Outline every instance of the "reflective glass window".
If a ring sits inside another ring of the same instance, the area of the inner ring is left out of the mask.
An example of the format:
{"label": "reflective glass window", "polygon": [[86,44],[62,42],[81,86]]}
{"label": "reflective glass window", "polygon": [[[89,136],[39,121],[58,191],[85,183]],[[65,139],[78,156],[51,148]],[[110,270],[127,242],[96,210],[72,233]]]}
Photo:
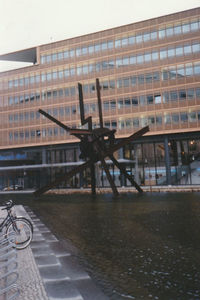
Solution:
{"label": "reflective glass window", "polygon": [[125,120],[126,128],[131,128],[132,123],[131,120],[132,119],[127,119]]}
{"label": "reflective glass window", "polygon": [[52,77],[54,81],[55,80],[57,79],[57,71],[55,71],[52,73]]}
{"label": "reflective glass window", "polygon": [[113,41],[108,41],[108,49],[113,49],[114,44]]}
{"label": "reflective glass window", "polygon": [[126,109],[127,107],[128,109],[131,105],[131,101],[130,98],[126,98],[124,101]]}
{"label": "reflective glass window", "polygon": [[183,25],[182,26],[182,32],[184,33],[188,33],[190,30],[190,24],[185,24]]}
{"label": "reflective glass window", "polygon": [[176,46],[175,53],[176,51],[176,56],[183,56],[183,47],[179,46],[177,48]]}
{"label": "reflective glass window", "polygon": [[143,37],[144,42],[150,41],[151,37],[151,34],[149,33],[145,33],[144,32]]}
{"label": "reflective glass window", "polygon": [[172,114],[172,122],[175,123],[179,123],[179,114],[174,114],[176,113]]}
{"label": "reflective glass window", "polygon": [[115,46],[116,48],[121,47],[121,39],[117,39],[119,40],[115,40]]}
{"label": "reflective glass window", "polygon": [[165,29],[161,29],[160,31],[159,29],[159,37],[160,39],[165,38]]}
{"label": "reflective glass window", "polygon": [[170,80],[176,79],[176,75],[177,73],[175,68],[171,68],[170,70],[169,68],[169,76]]}
{"label": "reflective glass window", "polygon": [[63,58],[63,52],[60,52],[56,55],[58,56],[58,60],[62,60]]}
{"label": "reflective glass window", "polygon": [[144,57],[143,55],[138,54],[137,57],[137,62],[138,64],[143,63]]}
{"label": "reflective glass window", "polygon": [[187,112],[181,112],[180,115],[181,122],[183,123],[188,121],[188,117]]}
{"label": "reflective glass window", "polygon": [[197,120],[197,116],[196,112],[192,111],[194,112],[190,112],[188,118],[189,116],[189,122],[196,122]]}
{"label": "reflective glass window", "polygon": [[154,100],[155,104],[159,104],[163,101],[161,101],[161,96],[159,93],[158,95],[154,95]]}
{"label": "reflective glass window", "polygon": [[157,116],[156,117],[156,124],[158,125],[162,125],[162,117],[163,116],[159,115]]}
{"label": "reflective glass window", "polygon": [[134,127],[138,128],[139,126],[139,118],[133,118],[133,127]]}
{"label": "reflective glass window", "polygon": [[172,115],[168,114],[164,116],[164,123],[167,124],[171,124],[171,116]]}
{"label": "reflective glass window", "polygon": [[185,100],[186,98],[186,91],[184,90],[180,90],[179,93],[179,99],[181,100]]}
{"label": "reflective glass window", "polygon": [[191,53],[192,51],[191,45],[185,45],[184,48],[184,54],[187,55]]}
{"label": "reflective glass window", "polygon": [[160,59],[166,59],[167,57],[167,50],[166,49],[162,49],[160,52]]}
{"label": "reflective glass window", "polygon": [[47,55],[46,58],[46,62],[49,63],[51,62],[51,55]]}
{"label": "reflective glass window", "polygon": [[69,69],[65,69],[64,72],[64,74],[65,78],[69,77],[70,73]]}
{"label": "reflective glass window", "polygon": [[194,99],[195,97],[195,90],[193,89],[188,89],[187,92],[187,98],[190,99]]}
{"label": "reflective glass window", "polygon": [[117,59],[116,60],[116,67],[121,67],[123,65],[122,60],[123,59],[119,58]]}
{"label": "reflective glass window", "polygon": [[129,87],[129,78],[123,78],[123,83],[124,87]]}
{"label": "reflective glass window", "polygon": [[198,42],[197,44],[193,44],[192,47],[192,52],[195,53],[199,53],[200,51],[200,45]]}
{"label": "reflective glass window", "polygon": [[118,79],[117,82],[117,88],[122,88],[123,84],[123,83],[122,79]]}
{"label": "reflective glass window", "polygon": [[123,57],[123,64],[124,66],[128,66],[129,64],[129,57]]}
{"label": "reflective glass window", "polygon": [[75,51],[76,50],[72,49],[70,51],[70,57],[74,57],[75,55]]}
{"label": "reflective glass window", "polygon": [[88,49],[88,50],[90,54],[94,53],[94,46],[92,45],[90,45]]}
{"label": "reflective glass window", "polygon": [[116,109],[116,101],[115,100],[111,100],[110,103],[110,108],[112,109]]}
{"label": "reflective glass window", "polygon": [[194,22],[192,23],[191,24],[191,31],[199,30],[198,29],[199,27],[198,22]]}
{"label": "reflective glass window", "polygon": [[58,71],[58,75],[59,79],[62,79],[63,77],[63,70],[59,70],[61,71]]}
{"label": "reflective glass window", "polygon": [[46,75],[47,81],[50,81],[52,78],[52,74],[51,73],[47,73],[47,77]]}
{"label": "reflective glass window", "polygon": [[174,29],[174,34],[177,35],[181,34],[182,32],[182,27],[180,24],[179,26],[175,26]]}
{"label": "reflective glass window", "polygon": [[146,83],[152,83],[152,78],[153,80],[152,75],[153,74],[147,74],[146,73],[145,78]]}
{"label": "reflective glass window", "polygon": [[84,65],[86,66],[83,66],[83,74],[88,74],[88,65]]}
{"label": "reflective glass window", "polygon": [[136,64],[136,56],[131,56],[129,60],[130,64],[132,64],[132,65]]}
{"label": "reflective glass window", "polygon": [[102,51],[107,50],[107,42],[103,42],[101,45],[101,47]]}
{"label": "reflective glass window", "polygon": [[75,75],[75,68],[71,67],[73,68],[70,68],[70,75],[73,76]]}
{"label": "reflective glass window", "polygon": [[81,51],[82,53],[82,55],[86,55],[87,53],[88,48],[87,47],[83,47]]}
{"label": "reflective glass window", "polygon": [[81,55],[81,49],[80,48],[76,48],[76,55],[77,57]]}
{"label": "reflective glass window", "polygon": [[144,56],[145,63],[146,62],[150,62],[151,60],[151,53],[146,53]]}
{"label": "reflective glass window", "polygon": [[195,92],[196,90],[196,97],[199,98],[200,98],[200,88],[196,88]]}
{"label": "reflective glass window", "polygon": [[138,83],[140,84],[144,84],[144,75],[138,75]]}
{"label": "reflective glass window", "polygon": [[151,40],[156,40],[157,38],[157,32],[155,31],[153,32],[151,32]]}
{"label": "reflective glass window", "polygon": [[178,100],[178,95],[177,91],[171,91],[170,94],[170,98],[173,102],[174,101]]}
{"label": "reflective glass window", "polygon": [[143,40],[143,35],[139,34],[141,35],[136,35],[136,43],[141,43]]}
{"label": "reflective glass window", "polygon": [[170,58],[175,56],[175,49],[173,48],[169,49],[168,50],[168,57]]}
{"label": "reflective glass window", "polygon": [[173,27],[168,27],[170,28],[166,28],[166,36],[172,36],[173,34]]}
{"label": "reflective glass window", "polygon": [[146,98],[143,94],[142,96],[139,96],[139,101],[141,106],[146,105]]}
{"label": "reflective glass window", "polygon": [[69,56],[69,51],[67,50],[65,50],[63,54],[64,55],[64,59],[68,58]]}
{"label": "reflective glass window", "polygon": [[194,67],[194,74],[196,75],[200,75],[200,64],[195,64]]}
{"label": "reflective glass window", "polygon": [[137,83],[137,77],[135,76],[133,76],[130,78],[131,82],[131,86],[135,86]]}
{"label": "reflective glass window", "polygon": [[127,46],[128,44],[128,38],[122,38],[121,42],[122,46]]}
{"label": "reflective glass window", "polygon": [[154,101],[153,95],[147,95],[147,104],[153,104],[153,99]]}
{"label": "reflective glass window", "polygon": [[135,36],[130,36],[128,39],[129,44],[131,45],[135,44]]}
{"label": "reflective glass window", "polygon": [[123,99],[118,99],[118,109],[122,109],[123,107]]}
{"label": "reflective glass window", "polygon": [[153,75],[153,81],[159,81],[160,79],[160,73],[158,72],[154,72]]}
{"label": "reflective glass window", "polygon": [[185,69],[185,72],[186,76],[192,76],[193,74],[193,69],[192,65],[189,66],[188,64]]}
{"label": "reflective glass window", "polygon": [[133,97],[132,100],[132,104],[133,106],[137,106],[138,104],[138,98],[137,97]]}

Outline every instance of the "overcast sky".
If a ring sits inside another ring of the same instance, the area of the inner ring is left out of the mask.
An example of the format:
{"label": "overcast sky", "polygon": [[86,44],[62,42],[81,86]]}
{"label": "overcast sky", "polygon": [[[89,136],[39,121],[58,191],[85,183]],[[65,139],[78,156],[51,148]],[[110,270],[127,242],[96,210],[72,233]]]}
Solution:
{"label": "overcast sky", "polygon": [[[139,21],[180,11],[193,8],[200,6],[200,0],[0,0],[0,54],[3,54],[26,48],[81,35],[98,31]],[[0,62],[0,71],[10,68],[11,64],[8,62]]]}

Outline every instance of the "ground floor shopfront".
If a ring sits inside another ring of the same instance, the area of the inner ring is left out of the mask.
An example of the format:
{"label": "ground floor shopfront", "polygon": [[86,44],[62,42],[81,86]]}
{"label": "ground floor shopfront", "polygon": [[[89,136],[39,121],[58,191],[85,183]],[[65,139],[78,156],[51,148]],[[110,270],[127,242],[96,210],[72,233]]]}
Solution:
{"label": "ground floor shopfront", "polygon": [[[139,184],[145,186],[158,185],[193,185],[200,184],[200,132],[193,132],[191,133],[186,133],[156,136],[143,137],[121,149],[115,156],[118,160],[134,178]],[[0,189],[36,189],[50,182],[56,178],[83,163],[79,158],[80,153],[79,144],[62,144],[28,148],[23,148],[4,150],[0,150]],[[91,186],[90,170],[88,169],[78,174],[69,180],[60,184],[57,188],[87,188]],[[130,186],[131,184],[109,160],[107,160],[110,172],[117,186]],[[109,183],[101,164],[97,163],[95,167],[96,181],[97,187],[108,187]]]}

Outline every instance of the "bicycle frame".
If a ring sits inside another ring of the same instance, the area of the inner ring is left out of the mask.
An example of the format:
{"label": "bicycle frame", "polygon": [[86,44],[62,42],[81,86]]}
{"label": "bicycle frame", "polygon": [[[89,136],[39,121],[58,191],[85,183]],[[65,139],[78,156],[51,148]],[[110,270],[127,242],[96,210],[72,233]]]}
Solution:
{"label": "bicycle frame", "polygon": [[11,210],[10,208],[7,212],[7,216],[5,218],[2,222],[1,224],[0,222],[0,231],[1,233],[3,229],[5,226],[6,228],[8,224],[13,221],[14,217],[15,218],[12,214]]}

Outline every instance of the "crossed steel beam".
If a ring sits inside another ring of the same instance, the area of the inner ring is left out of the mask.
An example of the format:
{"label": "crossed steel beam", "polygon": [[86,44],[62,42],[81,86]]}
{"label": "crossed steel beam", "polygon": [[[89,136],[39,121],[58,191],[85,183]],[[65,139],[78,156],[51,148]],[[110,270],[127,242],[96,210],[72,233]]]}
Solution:
{"label": "crossed steel beam", "polygon": [[104,158],[109,157],[113,163],[120,171],[131,183],[139,192],[144,192],[141,188],[135,181],[132,176],[128,174],[124,166],[123,166],[114,158],[113,154],[122,147],[128,144],[135,139],[140,137],[150,130],[148,126],[147,126],[134,133],[130,136],[124,139],[117,143],[115,143],[115,130],[111,130],[108,128],[103,127],[103,121],[101,101],[100,88],[99,80],[96,78],[96,85],[98,105],[99,117],[99,121],[100,127],[93,129],[92,126],[92,116],[85,118],[82,85],[78,82],[79,100],[81,123],[82,126],[88,124],[88,129],[73,129],[67,126],[44,111],[39,108],[39,112],[47,118],[58,125],[71,134],[77,137],[80,141],[80,146],[82,158],[86,160],[82,165],[76,167],[63,175],[59,177],[54,181],[47,185],[35,191],[34,194],[38,196],[44,193],[53,187],[57,186],[61,182],[67,180],[77,174],[90,167],[91,182],[91,186],[92,194],[96,194],[95,167],[95,163],[99,161],[104,169],[108,180],[112,189],[114,195],[116,196],[119,194],[117,188]]}

